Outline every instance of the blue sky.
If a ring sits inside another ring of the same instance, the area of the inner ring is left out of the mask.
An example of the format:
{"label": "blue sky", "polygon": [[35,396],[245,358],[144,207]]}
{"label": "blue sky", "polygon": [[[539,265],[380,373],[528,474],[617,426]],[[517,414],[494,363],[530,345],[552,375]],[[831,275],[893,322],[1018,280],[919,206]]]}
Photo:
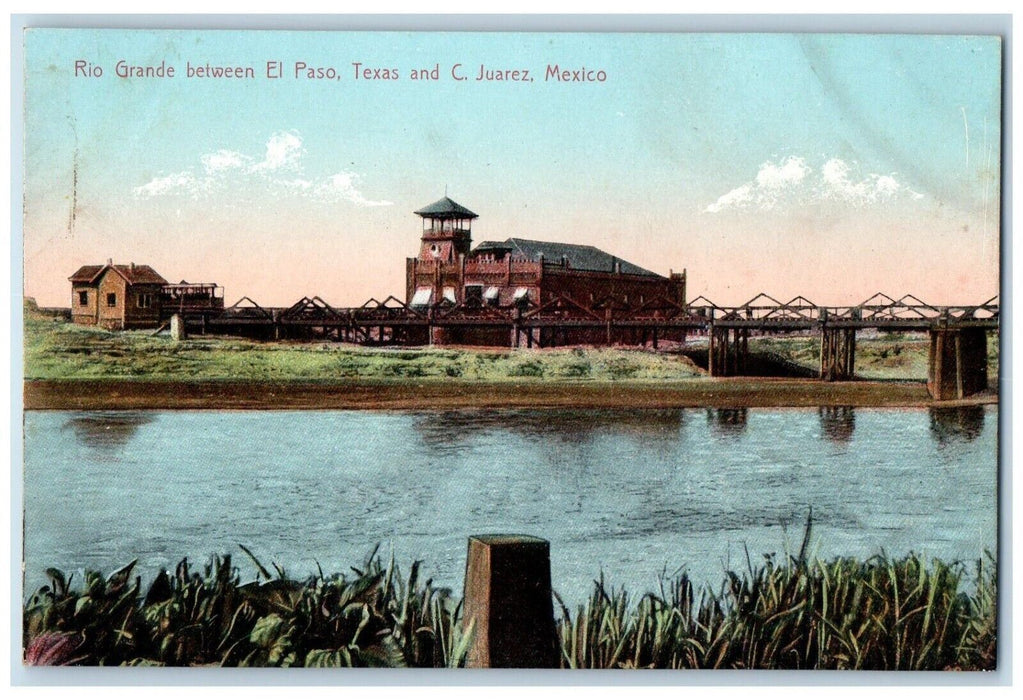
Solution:
{"label": "blue sky", "polygon": [[[404,257],[417,252],[415,209],[447,193],[481,215],[473,232],[475,241],[518,236],[596,245],[658,272],[688,268],[691,297],[703,293],[722,303],[740,302],[762,290],[780,296],[804,294],[821,303],[855,302],[880,290],[899,296],[909,291],[935,303],[982,301],[997,292],[1001,54],[998,38],[890,35],[534,34],[33,30],[26,35],[26,293],[49,305],[66,304],[67,277],[79,265],[113,259],[149,263],[168,278],[216,280],[228,288],[229,301],[246,294],[266,304],[287,304],[308,293],[346,305],[403,291]],[[259,79],[248,81],[185,78],[186,63],[253,66]],[[606,71],[606,82],[562,83],[543,80],[546,65]],[[135,65],[174,65],[175,79],[117,78],[114,65],[122,58]],[[533,83],[476,82],[479,66],[531,70]],[[339,70],[339,81],[294,79],[296,61]],[[398,81],[354,80],[355,62],[398,71]],[[75,59],[103,67],[102,78],[74,77]],[[439,81],[410,81],[410,70],[439,65]],[[262,79],[268,60],[284,64],[283,79]],[[78,171],[74,224],[70,223],[73,163]],[[455,62],[471,80],[450,80]]]}

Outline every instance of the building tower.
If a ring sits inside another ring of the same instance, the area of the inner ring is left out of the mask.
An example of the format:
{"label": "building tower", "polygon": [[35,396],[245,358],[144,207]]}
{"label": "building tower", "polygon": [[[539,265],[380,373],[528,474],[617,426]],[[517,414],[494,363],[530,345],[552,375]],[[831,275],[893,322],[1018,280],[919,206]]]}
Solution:
{"label": "building tower", "polygon": [[419,257],[419,261],[436,261],[442,263],[454,263],[459,261],[459,256],[467,255],[471,246],[471,223],[478,215],[445,196],[436,202],[414,212],[422,218],[422,242]]}

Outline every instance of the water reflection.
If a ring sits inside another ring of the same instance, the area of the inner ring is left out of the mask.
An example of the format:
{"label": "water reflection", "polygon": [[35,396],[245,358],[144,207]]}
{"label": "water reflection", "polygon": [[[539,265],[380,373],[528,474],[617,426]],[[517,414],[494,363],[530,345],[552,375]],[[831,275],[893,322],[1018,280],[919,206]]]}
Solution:
{"label": "water reflection", "polygon": [[83,415],[76,415],[68,419],[61,430],[71,429],[79,442],[90,447],[100,449],[112,449],[121,448],[128,444],[140,427],[153,421],[152,414],[137,412],[96,412]]}
{"label": "water reflection", "polygon": [[929,412],[931,433],[941,446],[964,442],[972,442],[982,433],[983,429],[985,414],[983,406],[960,406],[958,407],[930,407]]}
{"label": "water reflection", "polygon": [[727,408],[723,409],[706,409],[707,422],[713,436],[721,438],[732,438],[740,436],[745,430],[747,426],[748,414],[748,408]]}
{"label": "water reflection", "polygon": [[434,447],[446,447],[474,441],[483,433],[494,431],[505,431],[532,439],[556,441],[568,444],[581,444],[607,434],[651,440],[677,440],[684,422],[685,411],[681,409],[661,410],[644,410],[631,411],[567,410],[554,412],[538,410],[482,411],[452,411],[422,414],[415,417],[413,426],[425,444]]}
{"label": "water reflection", "polygon": [[848,443],[852,439],[855,428],[855,409],[851,406],[833,406],[831,407],[820,407],[819,412],[822,433],[828,440],[838,443]]}

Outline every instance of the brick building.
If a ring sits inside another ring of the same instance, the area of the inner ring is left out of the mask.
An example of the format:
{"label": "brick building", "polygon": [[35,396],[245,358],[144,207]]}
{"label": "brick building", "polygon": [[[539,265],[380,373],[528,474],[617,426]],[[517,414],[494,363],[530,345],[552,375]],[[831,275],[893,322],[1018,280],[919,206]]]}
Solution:
{"label": "brick building", "polygon": [[422,235],[419,255],[406,261],[406,303],[415,308],[443,305],[475,304],[500,307],[539,306],[563,296],[590,309],[611,304],[626,308],[636,308],[657,299],[665,299],[680,305],[685,305],[686,283],[685,273],[671,273],[666,277],[650,271],[589,245],[540,241],[514,237],[501,242],[487,241],[471,249],[471,223],[478,215],[446,197],[415,212],[422,220]]}
{"label": "brick building", "polygon": [[204,322],[211,316],[223,311],[223,288],[213,283],[189,283],[184,280],[177,284],[170,284],[150,266],[131,263],[127,265],[116,265],[109,259],[106,265],[87,265],[82,267],[69,278],[72,284],[71,313],[73,322],[83,325],[96,325],[112,330],[155,328],[175,313],[194,321]]}
{"label": "brick building", "polygon": [[84,325],[97,325],[110,329],[151,328],[159,325],[161,317],[161,292],[167,281],[148,265],[115,265],[109,259],[106,265],[87,265],[82,267],[69,278],[72,285],[71,311],[73,322]]}

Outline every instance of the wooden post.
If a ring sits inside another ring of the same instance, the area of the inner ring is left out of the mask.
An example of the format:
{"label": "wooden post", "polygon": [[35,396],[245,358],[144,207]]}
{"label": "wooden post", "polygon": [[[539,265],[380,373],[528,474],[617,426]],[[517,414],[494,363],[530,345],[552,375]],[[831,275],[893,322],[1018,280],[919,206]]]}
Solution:
{"label": "wooden post", "polygon": [[469,538],[464,591],[464,623],[466,631],[472,631],[472,639],[465,664],[471,668],[556,668],[559,664],[551,592],[549,543],[543,539],[522,535],[477,535]]}
{"label": "wooden post", "polygon": [[851,380],[855,378],[855,354],[856,347],[855,342],[856,331],[854,327],[846,330],[847,336],[848,349],[847,354],[847,360],[846,379]]}
{"label": "wooden post", "polygon": [[746,373],[748,365],[748,349],[749,329],[747,328],[742,329],[740,353],[742,360],[742,374]]}
{"label": "wooden post", "polygon": [[708,374],[711,376],[718,376],[720,372],[718,367],[716,365],[715,356],[717,349],[716,337],[717,333],[715,328],[711,326],[708,332]]}
{"label": "wooden post", "polygon": [[938,400],[942,400],[946,398],[943,391],[944,372],[945,337],[948,332],[941,330],[934,330],[930,331],[931,338],[929,364],[929,378],[928,387],[931,397]]}
{"label": "wooden post", "polygon": [[951,329],[939,328],[930,330],[930,345],[927,389],[934,400],[947,400],[955,398],[963,398],[986,388],[987,381],[986,333],[983,329],[971,328]]}
{"label": "wooden post", "polygon": [[964,382],[963,359],[961,333],[955,333],[954,343],[956,370],[956,397],[960,399],[964,398]]}
{"label": "wooden post", "polygon": [[833,377],[832,358],[832,354],[830,344],[831,334],[828,328],[822,328],[820,358],[820,379],[827,381],[831,381]]}

